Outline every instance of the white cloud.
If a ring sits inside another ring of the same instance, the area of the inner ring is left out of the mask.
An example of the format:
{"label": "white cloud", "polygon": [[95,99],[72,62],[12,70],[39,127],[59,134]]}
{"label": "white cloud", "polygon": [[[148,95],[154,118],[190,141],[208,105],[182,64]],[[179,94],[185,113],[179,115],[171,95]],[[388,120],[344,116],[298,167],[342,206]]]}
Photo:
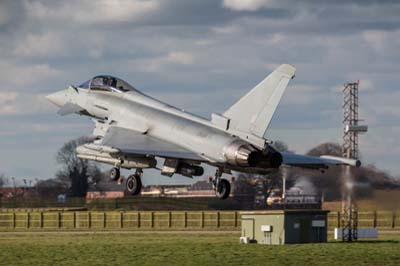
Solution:
{"label": "white cloud", "polygon": [[[46,101],[44,94],[38,94],[18,93],[10,91],[0,92],[0,117],[3,116],[7,117],[8,116],[29,115],[49,112],[49,111],[54,109],[48,101]],[[29,103],[29,105],[26,104]]]}
{"label": "white cloud", "polygon": [[394,118],[400,119],[400,106],[399,108],[400,91],[391,92],[379,91],[374,91],[370,93],[362,96],[361,95],[360,103],[362,107],[364,118],[369,120],[370,119],[377,123],[384,122],[391,118],[396,117]]}
{"label": "white cloud", "polygon": [[15,106],[14,102],[16,99],[18,95],[16,92],[0,92],[0,116],[5,115],[9,115],[15,113],[16,106]]}
{"label": "white cloud", "polygon": [[388,33],[384,31],[379,31],[373,30],[375,31],[364,31],[362,35],[366,42],[374,49],[378,51],[382,50],[384,47],[386,39],[388,35]]}
{"label": "white cloud", "polygon": [[0,105],[3,105],[8,102],[11,101],[15,100],[18,95],[16,92],[0,92]]}
{"label": "white cloud", "polygon": [[190,65],[194,63],[194,58],[191,53],[178,51],[176,52],[170,52],[165,55],[161,56],[152,57],[144,59],[136,59],[128,61],[128,66],[131,66],[132,69],[138,70],[146,72],[153,72],[160,71],[164,67],[172,65]]}
{"label": "white cloud", "polygon": [[292,84],[289,84],[289,87],[286,92],[282,101],[282,104],[290,106],[291,105],[308,105],[313,102],[319,101],[321,97],[321,93],[323,93],[323,88],[318,87],[313,85],[299,85],[295,84],[292,80]]}
{"label": "white cloud", "polygon": [[226,25],[222,26],[212,27],[211,30],[213,33],[220,34],[234,34],[239,32],[240,31],[240,27],[237,25]]}
{"label": "white cloud", "polygon": [[159,9],[160,5],[159,1],[123,0],[119,0],[81,1],[71,1],[65,2],[60,6],[49,6],[39,2],[25,1],[25,7],[29,14],[32,18],[44,21],[48,20],[63,21],[66,23],[73,23],[85,25],[90,25],[127,22],[134,22],[146,17],[150,13]]}
{"label": "white cloud", "polygon": [[400,133],[400,126],[396,125],[391,126],[379,127],[370,127],[368,132],[360,137],[360,145],[362,150],[365,155],[377,158],[384,158],[387,156],[394,157],[398,157],[398,154],[400,154],[400,147],[398,144],[398,136]]}
{"label": "white cloud", "polygon": [[268,38],[266,38],[260,39],[260,44],[270,45],[274,46],[277,45],[282,44],[286,41],[288,40],[288,36],[285,35],[280,33],[274,33],[276,34],[272,34],[272,36],[268,36]]}
{"label": "white cloud", "polygon": [[4,2],[0,2],[0,26],[5,25],[8,23],[11,18],[11,14],[12,15],[9,11],[7,7],[7,3]]}
{"label": "white cloud", "polygon": [[230,9],[237,11],[256,11],[262,8],[268,7],[271,2],[273,1],[269,0],[223,0],[223,6]]}
{"label": "white cloud", "polygon": [[170,52],[165,59],[165,61],[178,64],[188,65],[193,64],[193,57],[190,53],[184,52]]}
{"label": "white cloud", "polygon": [[373,91],[375,90],[375,86],[373,82],[374,81],[372,81],[368,79],[363,79],[359,81],[359,90],[362,92]]}
{"label": "white cloud", "polygon": [[[78,119],[69,119],[61,118],[56,121],[49,121],[45,119],[38,119],[35,121],[32,119],[22,123],[15,119],[11,119],[5,122],[5,126],[1,128],[0,133],[1,140],[0,141],[0,146],[2,143],[8,143],[7,138],[3,137],[11,137],[14,141],[18,142],[18,137],[23,136],[25,141],[32,137],[32,143],[34,138],[40,137],[44,137],[45,146],[50,143],[55,144],[62,144],[66,139],[70,139],[76,136],[90,135],[93,128],[91,121],[77,118]],[[57,116],[55,112],[53,116]],[[64,133],[68,131],[68,135]]]}
{"label": "white cloud", "polygon": [[15,86],[21,87],[28,86],[34,86],[38,84],[42,84],[47,83],[56,79],[62,76],[62,72],[56,69],[51,67],[47,64],[43,64],[27,65],[29,64],[18,65],[11,61],[4,61],[0,63],[0,80],[2,81],[2,85]]}
{"label": "white cloud", "polygon": [[18,43],[16,47],[14,48],[13,53],[14,56],[27,56],[31,57],[56,56],[61,56],[65,54],[66,45],[68,45],[68,41],[65,39],[63,40],[61,36],[53,32],[46,32],[45,34],[39,35],[35,35],[31,33],[28,34],[25,39]]}

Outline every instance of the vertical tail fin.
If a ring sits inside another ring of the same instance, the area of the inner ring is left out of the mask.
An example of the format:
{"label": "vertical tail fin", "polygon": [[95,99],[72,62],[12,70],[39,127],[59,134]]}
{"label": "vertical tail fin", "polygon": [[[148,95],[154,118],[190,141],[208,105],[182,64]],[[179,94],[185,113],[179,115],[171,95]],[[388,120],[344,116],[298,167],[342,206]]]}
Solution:
{"label": "vertical tail fin", "polygon": [[243,132],[248,132],[260,137],[263,137],[269,125],[275,111],[280,101],[289,82],[293,78],[296,69],[292,66],[287,64],[282,64],[262,81],[234,104],[222,115],[230,119],[230,127]]}

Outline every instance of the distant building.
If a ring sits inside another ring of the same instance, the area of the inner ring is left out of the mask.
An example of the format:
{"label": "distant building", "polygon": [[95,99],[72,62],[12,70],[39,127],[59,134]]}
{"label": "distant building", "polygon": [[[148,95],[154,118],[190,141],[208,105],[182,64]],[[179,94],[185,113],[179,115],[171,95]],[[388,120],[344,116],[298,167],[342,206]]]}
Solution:
{"label": "distant building", "polygon": [[14,198],[29,197],[36,193],[35,192],[35,188],[31,187],[3,187],[1,188],[0,189],[0,199],[2,200],[6,200]]}

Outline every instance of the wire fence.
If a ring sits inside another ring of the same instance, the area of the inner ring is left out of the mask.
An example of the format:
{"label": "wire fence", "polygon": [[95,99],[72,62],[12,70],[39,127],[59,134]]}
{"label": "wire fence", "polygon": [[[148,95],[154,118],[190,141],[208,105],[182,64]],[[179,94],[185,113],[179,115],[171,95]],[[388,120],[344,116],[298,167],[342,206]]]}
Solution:
{"label": "wire fence", "polygon": [[[239,230],[241,225],[240,216],[240,211],[100,211],[9,211],[0,213],[0,230],[79,230],[189,230]],[[373,227],[381,229],[400,229],[400,221],[399,212],[391,211],[358,212],[358,223],[359,227]],[[328,229],[331,230],[335,227],[340,227],[340,212],[332,212],[328,214]]]}

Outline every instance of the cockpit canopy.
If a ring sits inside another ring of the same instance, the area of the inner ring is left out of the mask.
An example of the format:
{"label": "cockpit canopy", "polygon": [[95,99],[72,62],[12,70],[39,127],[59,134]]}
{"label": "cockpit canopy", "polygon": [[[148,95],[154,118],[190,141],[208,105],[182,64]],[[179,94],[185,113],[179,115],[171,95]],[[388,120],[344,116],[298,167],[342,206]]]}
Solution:
{"label": "cockpit canopy", "polygon": [[101,75],[93,78],[79,85],[79,88],[85,89],[89,89],[95,91],[101,91],[118,92],[122,93],[132,91],[137,91],[134,87],[130,85],[126,82],[121,79],[111,76],[105,75]]}

